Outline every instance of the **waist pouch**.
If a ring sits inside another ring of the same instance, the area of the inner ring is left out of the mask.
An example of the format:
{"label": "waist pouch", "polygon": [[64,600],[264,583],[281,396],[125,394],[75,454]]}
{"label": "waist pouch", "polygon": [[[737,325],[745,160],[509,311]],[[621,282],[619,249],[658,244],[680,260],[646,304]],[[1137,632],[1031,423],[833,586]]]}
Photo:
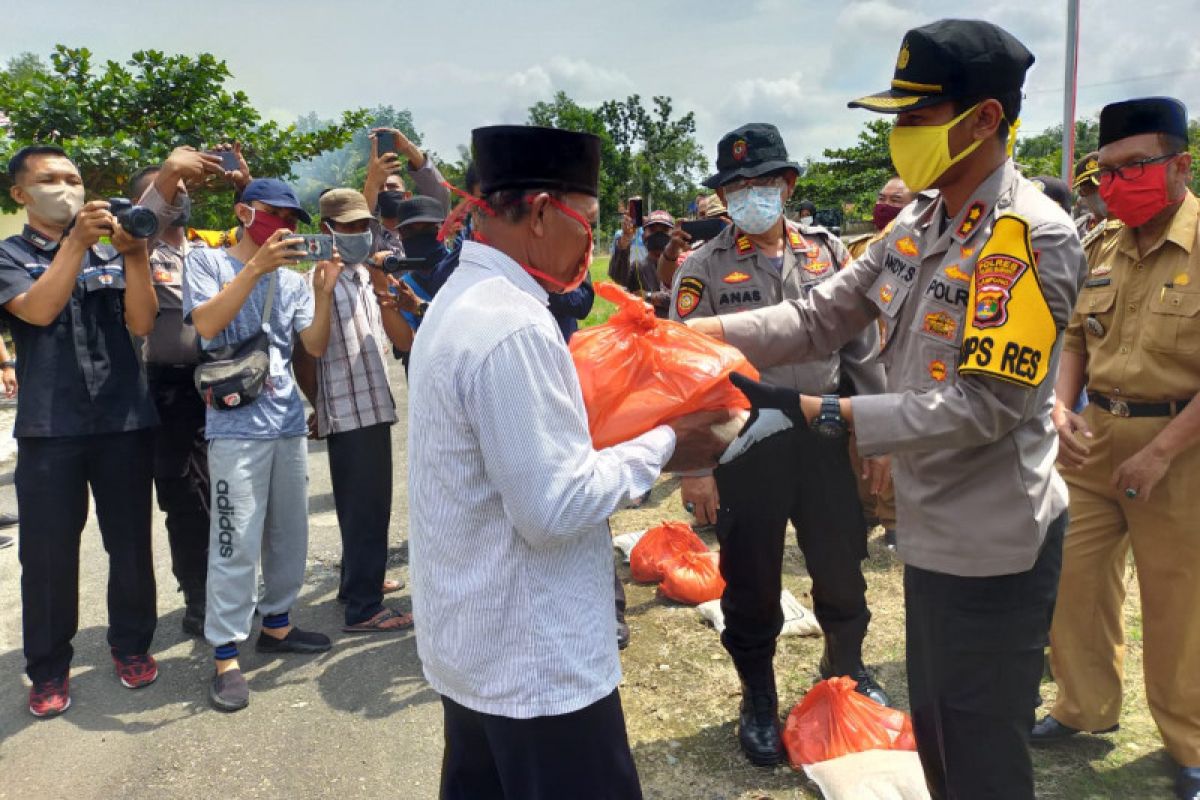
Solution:
{"label": "waist pouch", "polygon": [[202,351],[200,355],[201,362],[194,372],[194,385],[208,408],[227,410],[243,407],[255,401],[261,393],[270,372],[270,343],[268,327],[278,276],[277,272],[271,275],[263,316],[262,330],[250,338],[212,351]]}

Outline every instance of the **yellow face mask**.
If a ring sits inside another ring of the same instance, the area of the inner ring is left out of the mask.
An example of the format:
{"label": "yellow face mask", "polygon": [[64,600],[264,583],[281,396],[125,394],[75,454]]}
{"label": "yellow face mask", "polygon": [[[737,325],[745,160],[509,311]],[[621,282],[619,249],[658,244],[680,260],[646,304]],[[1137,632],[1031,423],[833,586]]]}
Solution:
{"label": "yellow face mask", "polygon": [[919,192],[928,188],[952,166],[968,156],[982,144],[982,140],[976,140],[956,156],[951,156],[949,150],[949,131],[977,108],[978,103],[945,124],[925,126],[894,126],[889,141],[890,153],[898,174],[912,192]]}

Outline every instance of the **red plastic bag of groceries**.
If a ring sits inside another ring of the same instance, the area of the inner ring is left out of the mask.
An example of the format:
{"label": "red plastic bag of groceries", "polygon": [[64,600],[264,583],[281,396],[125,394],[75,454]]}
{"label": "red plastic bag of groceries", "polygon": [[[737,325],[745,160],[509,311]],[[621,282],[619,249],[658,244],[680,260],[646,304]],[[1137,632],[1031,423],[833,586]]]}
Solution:
{"label": "red plastic bag of groceries", "polygon": [[630,557],[630,566],[632,577],[639,582],[659,582],[663,577],[663,567],[670,561],[684,552],[709,552],[705,544],[687,523],[678,521],[667,521],[647,531],[631,550]]}
{"label": "red plastic bag of groceries", "polygon": [[664,576],[659,588],[663,594],[674,600],[691,605],[696,605],[720,598],[727,584],[719,572],[719,554],[715,552],[698,553],[689,551],[681,554],[664,566]]}
{"label": "red plastic bag of groceries", "polygon": [[867,750],[916,750],[910,717],[903,712],[880,705],[855,691],[856,681],[847,677],[837,677],[819,682],[789,714],[782,738],[792,766],[796,768]]}
{"label": "red plastic bag of groceries", "polygon": [[684,324],[656,318],[652,307],[611,282],[597,284],[596,292],[619,307],[607,323],[579,331],[571,337],[570,348],[580,381],[594,446],[599,450],[629,440],[665,422],[698,411],[750,408],[747,400],[727,379],[736,370],[757,380],[758,374],[738,349],[688,329]]}

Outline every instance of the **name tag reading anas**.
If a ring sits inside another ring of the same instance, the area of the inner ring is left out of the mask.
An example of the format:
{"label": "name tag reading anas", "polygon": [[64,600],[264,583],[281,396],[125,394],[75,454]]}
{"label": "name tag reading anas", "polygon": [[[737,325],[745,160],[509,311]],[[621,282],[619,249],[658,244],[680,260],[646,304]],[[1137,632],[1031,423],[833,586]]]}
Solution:
{"label": "name tag reading anas", "polygon": [[996,219],[990,238],[984,245],[975,266],[968,307],[968,322],[965,329],[958,372],[962,375],[985,375],[1028,387],[1038,387],[1047,376],[1052,348],[1056,338],[1056,327],[1041,287],[1036,260],[1032,248],[1027,221],[1017,215],[1003,214]]}

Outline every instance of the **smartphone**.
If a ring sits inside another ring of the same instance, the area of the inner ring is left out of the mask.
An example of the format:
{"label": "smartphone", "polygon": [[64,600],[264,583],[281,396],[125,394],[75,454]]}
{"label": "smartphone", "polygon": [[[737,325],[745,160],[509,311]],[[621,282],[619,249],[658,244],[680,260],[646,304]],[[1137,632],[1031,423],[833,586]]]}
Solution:
{"label": "smartphone", "polygon": [[237,155],[231,150],[210,150],[205,153],[220,158],[222,167],[225,171],[230,172],[242,169]]}
{"label": "smartphone", "polygon": [[301,241],[293,245],[294,249],[299,252],[302,261],[323,261],[331,259],[333,254],[333,244],[332,237],[327,234],[294,234],[286,238],[292,240],[300,239]]}
{"label": "smartphone", "polygon": [[634,226],[639,228],[643,226],[644,222],[644,214],[642,197],[632,197],[628,199],[627,210],[627,214],[632,220]]}
{"label": "smartphone", "polygon": [[377,143],[377,154],[381,157],[386,154],[391,153],[398,153],[398,147],[397,138],[394,133],[386,131],[378,131],[375,135]]}
{"label": "smartphone", "polygon": [[707,241],[714,238],[722,232],[727,225],[722,219],[715,219],[691,220],[684,220],[679,223],[681,229],[690,236],[693,242]]}

